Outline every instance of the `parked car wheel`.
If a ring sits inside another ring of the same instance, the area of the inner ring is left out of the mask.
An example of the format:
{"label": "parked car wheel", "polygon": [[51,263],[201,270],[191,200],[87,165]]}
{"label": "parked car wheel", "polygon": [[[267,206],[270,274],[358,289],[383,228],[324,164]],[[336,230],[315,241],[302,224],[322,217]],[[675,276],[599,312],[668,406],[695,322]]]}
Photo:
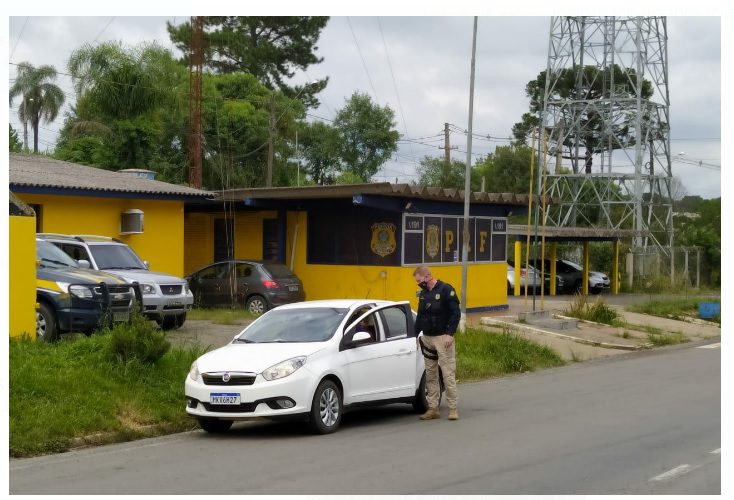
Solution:
{"label": "parked car wheel", "polygon": [[255,315],[260,315],[264,313],[268,310],[268,306],[266,301],[263,296],[257,295],[253,295],[247,300],[246,305],[246,310]]}
{"label": "parked car wheel", "polygon": [[177,329],[181,327],[184,323],[186,319],[186,313],[181,313],[181,314],[165,316],[161,319],[158,320],[158,323],[163,330],[168,330]]}
{"label": "parked car wheel", "polygon": [[57,340],[58,336],[58,329],[55,312],[52,307],[42,301],[39,308],[36,313],[36,335],[37,339],[46,342],[53,342]]}
{"label": "parked car wheel", "polygon": [[205,418],[199,418],[198,422],[201,428],[207,432],[212,433],[222,433],[227,431],[232,427],[233,421],[229,420],[225,420]]}
{"label": "parked car wheel", "polygon": [[315,392],[311,408],[311,413],[309,421],[310,427],[315,433],[324,434],[335,432],[338,428],[341,421],[343,411],[340,391],[336,384],[330,380],[325,380],[320,383]]}
{"label": "parked car wheel", "polygon": [[[416,413],[424,413],[428,408],[428,404],[426,384],[426,373],[424,372],[420,384],[416,392],[415,398],[413,402],[413,408]],[[439,371],[439,407],[441,403],[444,389],[443,379]]]}

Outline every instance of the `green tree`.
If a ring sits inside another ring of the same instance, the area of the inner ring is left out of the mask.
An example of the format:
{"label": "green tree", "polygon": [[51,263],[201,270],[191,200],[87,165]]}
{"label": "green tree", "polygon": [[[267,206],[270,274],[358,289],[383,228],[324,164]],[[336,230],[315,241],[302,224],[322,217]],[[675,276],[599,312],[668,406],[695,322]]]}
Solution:
{"label": "green tree", "polygon": [[54,121],[63,105],[65,98],[63,91],[52,82],[56,79],[57,71],[53,66],[46,65],[36,68],[26,61],[17,65],[17,75],[15,83],[9,89],[10,105],[17,96],[22,98],[18,113],[19,118],[23,124],[30,123],[33,131],[34,141],[34,153],[38,153],[38,143],[39,127],[41,122],[49,123]]}
{"label": "green tree", "polygon": [[[632,98],[636,97],[632,82],[637,78],[635,69],[622,69],[617,65],[601,70],[594,66],[583,66],[582,84],[578,86],[578,67],[562,69],[550,96],[551,100],[565,99],[584,100],[591,100],[609,97],[604,88],[604,82],[608,82],[613,76],[615,84],[615,99]],[[539,126],[539,114],[542,109],[546,82],[546,70],[539,72],[537,77],[526,85],[526,94],[530,99],[529,112],[523,114],[520,121],[511,128],[517,143],[526,144],[533,128]],[[608,132],[604,130],[605,122],[593,108],[588,107],[581,118],[582,129],[586,131],[579,139],[579,148],[597,153],[609,150]],[[633,129],[634,117],[629,117],[625,120],[612,124],[614,136],[619,139],[612,144],[612,149],[622,149],[634,145],[634,137],[630,134]],[[578,160],[575,151],[574,137],[569,136],[562,145],[567,149],[562,158],[571,159],[574,172],[578,174]],[[642,89],[642,98],[646,99],[652,96],[653,90],[651,82],[644,79]],[[570,117],[562,116],[561,121],[570,121]]]}
{"label": "green tree", "polygon": [[[272,17],[238,16],[206,16],[204,20],[204,65],[217,73],[233,73],[244,72],[253,75],[270,89],[279,89],[287,96],[293,98],[297,97],[309,107],[319,106],[315,95],[326,87],[328,78],[303,86],[290,86],[285,82],[294,76],[296,70],[303,70],[324,60],[315,55],[318,39],[329,18],[314,16],[276,16]],[[192,35],[192,27],[190,22],[175,26],[168,22],[167,26],[171,41],[185,54],[184,61],[188,65]]]}
{"label": "green tree", "polygon": [[370,178],[378,171],[380,167],[397,149],[397,141],[400,134],[395,130],[394,113],[392,109],[387,106],[382,107],[374,103],[368,95],[355,92],[347,101],[346,106],[337,112],[334,122],[334,126],[338,132],[340,155],[343,165],[343,171],[350,171],[364,182],[369,182]]}
{"label": "green tree", "polygon": [[674,237],[678,246],[702,246],[702,268],[706,270],[710,282],[715,285],[721,285],[721,198],[708,200],[702,200],[698,205],[698,217],[692,219],[684,216],[675,218]]}
{"label": "green tree", "polygon": [[303,127],[300,137],[301,141],[299,147],[305,166],[306,172],[315,183],[319,185],[334,184],[342,170],[342,164],[340,154],[338,129],[322,122],[314,122]]}
{"label": "green tree", "polygon": [[506,146],[497,146],[494,152],[489,154],[483,161],[479,162],[476,167],[480,175],[486,178],[486,191],[498,193],[529,193],[530,168],[532,152],[530,147],[523,145],[508,145]]}
{"label": "green tree", "polygon": [[[453,160],[448,164],[443,158],[433,158],[426,156],[420,162],[417,172],[420,177],[418,182],[420,185],[456,189],[463,190],[465,186],[465,174],[466,166],[465,162]],[[470,183],[472,191],[478,191],[481,187],[481,173],[476,167],[471,170],[471,179]]]}
{"label": "green tree", "polygon": [[9,124],[9,152],[21,152],[23,148],[22,144],[18,137],[17,131]]}
{"label": "green tree", "polygon": [[55,154],[57,158],[115,169],[131,167],[149,167],[158,161],[166,125],[173,123],[179,128],[177,138],[185,133],[183,119],[185,115],[188,87],[185,68],[173,59],[169,51],[154,44],[142,44],[136,47],[128,48],[119,43],[110,42],[94,46],[85,45],[71,53],[68,65],[69,71],[75,78],[77,103],[67,115]]}

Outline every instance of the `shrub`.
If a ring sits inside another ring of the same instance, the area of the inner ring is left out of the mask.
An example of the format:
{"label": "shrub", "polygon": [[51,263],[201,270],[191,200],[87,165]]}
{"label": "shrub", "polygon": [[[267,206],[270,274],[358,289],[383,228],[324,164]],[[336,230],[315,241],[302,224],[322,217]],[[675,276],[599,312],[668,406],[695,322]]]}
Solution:
{"label": "shrub", "polygon": [[568,316],[577,318],[583,320],[606,324],[613,326],[622,326],[621,317],[615,309],[605,304],[601,299],[597,299],[594,303],[590,304],[586,296],[581,294],[576,294],[575,298],[571,304],[563,311]]}
{"label": "shrub", "polygon": [[110,334],[110,353],[113,358],[124,363],[135,361],[146,364],[155,364],[170,348],[170,343],[166,340],[164,332],[156,328],[153,323],[139,313],[134,312],[129,323],[120,323],[110,328],[103,330],[102,334]]}

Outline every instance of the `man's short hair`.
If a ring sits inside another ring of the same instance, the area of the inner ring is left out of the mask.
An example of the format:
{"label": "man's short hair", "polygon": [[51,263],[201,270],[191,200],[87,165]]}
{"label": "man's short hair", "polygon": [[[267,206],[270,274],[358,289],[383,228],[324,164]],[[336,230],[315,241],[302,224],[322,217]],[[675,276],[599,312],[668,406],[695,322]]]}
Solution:
{"label": "man's short hair", "polygon": [[413,276],[415,276],[419,274],[422,276],[431,276],[431,272],[429,268],[426,266],[419,266],[413,271]]}

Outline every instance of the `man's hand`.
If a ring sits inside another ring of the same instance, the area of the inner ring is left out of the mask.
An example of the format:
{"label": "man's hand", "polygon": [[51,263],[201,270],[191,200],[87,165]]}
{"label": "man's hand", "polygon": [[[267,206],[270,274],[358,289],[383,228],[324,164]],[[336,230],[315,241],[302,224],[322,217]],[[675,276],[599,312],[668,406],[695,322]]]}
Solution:
{"label": "man's hand", "polygon": [[446,334],[442,336],[445,348],[447,349],[451,348],[452,344],[453,344],[454,340],[453,336]]}

